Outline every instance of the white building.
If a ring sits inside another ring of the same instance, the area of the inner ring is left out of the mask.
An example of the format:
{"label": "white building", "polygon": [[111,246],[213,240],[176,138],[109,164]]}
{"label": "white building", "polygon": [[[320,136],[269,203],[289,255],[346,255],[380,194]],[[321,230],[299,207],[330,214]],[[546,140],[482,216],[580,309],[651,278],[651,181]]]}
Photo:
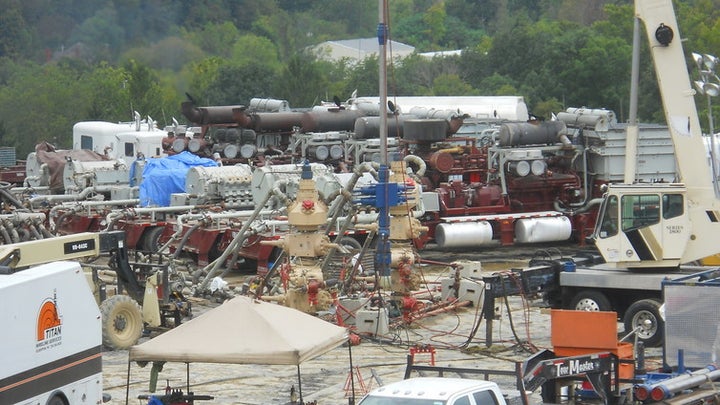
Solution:
{"label": "white building", "polygon": [[[335,61],[346,59],[357,62],[378,54],[379,46],[377,38],[365,38],[331,41],[326,41],[312,48],[320,59]],[[415,52],[415,47],[395,41],[389,41],[386,49],[388,57],[397,58],[402,58],[410,55]]]}

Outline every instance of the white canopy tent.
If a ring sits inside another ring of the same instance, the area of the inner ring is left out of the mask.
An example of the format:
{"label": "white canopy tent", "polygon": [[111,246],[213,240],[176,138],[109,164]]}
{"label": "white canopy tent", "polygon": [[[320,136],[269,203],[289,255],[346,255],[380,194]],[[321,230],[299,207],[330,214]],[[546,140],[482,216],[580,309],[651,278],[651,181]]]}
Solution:
{"label": "white canopy tent", "polygon": [[[239,296],[183,324],[148,341],[130,348],[128,362],[128,381],[131,362],[182,362],[187,364],[195,362],[237,364],[284,365],[297,365],[299,379],[301,363],[321,355],[348,341],[348,330],[297,310],[276,304],[259,301],[248,297]],[[300,399],[302,402],[302,390],[299,384]]]}

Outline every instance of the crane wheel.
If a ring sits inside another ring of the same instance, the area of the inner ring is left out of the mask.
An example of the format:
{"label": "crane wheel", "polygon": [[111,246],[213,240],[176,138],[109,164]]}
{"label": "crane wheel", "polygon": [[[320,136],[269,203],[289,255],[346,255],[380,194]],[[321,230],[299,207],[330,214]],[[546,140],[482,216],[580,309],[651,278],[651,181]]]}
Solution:
{"label": "crane wheel", "polygon": [[664,322],[661,313],[661,302],[655,299],[644,299],[633,303],[626,311],[623,320],[626,334],[636,330],[638,339],[644,343],[646,347],[656,347],[661,346],[664,339]]}
{"label": "crane wheel", "polygon": [[141,336],[144,328],[142,316],[142,311],[138,303],[130,297],[125,295],[115,295],[102,302],[100,307],[102,318],[102,330],[103,344],[107,347],[113,350],[118,350],[127,349],[136,343]]}
{"label": "crane wheel", "polygon": [[583,290],[576,294],[571,301],[569,308],[573,310],[596,311],[611,311],[612,307],[609,300],[602,292],[593,290]]}

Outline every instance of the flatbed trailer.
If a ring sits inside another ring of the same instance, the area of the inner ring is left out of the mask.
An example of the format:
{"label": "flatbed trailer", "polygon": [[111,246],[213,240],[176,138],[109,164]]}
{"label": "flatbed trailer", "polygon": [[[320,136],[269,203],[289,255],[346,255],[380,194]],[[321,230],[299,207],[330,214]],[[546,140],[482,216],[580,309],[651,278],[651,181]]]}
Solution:
{"label": "flatbed trailer", "polygon": [[602,260],[597,255],[589,254],[575,257],[544,258],[531,260],[527,268],[514,269],[484,277],[485,289],[483,308],[483,316],[486,321],[486,342],[488,346],[492,344],[492,320],[495,319],[494,306],[494,299],[518,295],[542,297],[546,305],[555,309],[570,309],[594,311],[614,311],[624,324],[626,332],[636,331],[639,339],[647,346],[659,346],[663,343],[664,322],[660,314],[663,296],[663,281],[691,274],[698,271],[698,266],[682,266],[672,269],[653,270],[649,269],[640,269],[634,270],[613,268],[611,264],[595,263]]}

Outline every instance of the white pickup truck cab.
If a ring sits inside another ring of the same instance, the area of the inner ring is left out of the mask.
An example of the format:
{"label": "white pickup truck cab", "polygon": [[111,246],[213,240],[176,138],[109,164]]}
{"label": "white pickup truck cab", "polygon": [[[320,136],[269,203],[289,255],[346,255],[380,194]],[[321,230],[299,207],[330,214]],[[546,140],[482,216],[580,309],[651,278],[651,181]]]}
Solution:
{"label": "white pickup truck cab", "polygon": [[379,387],[369,393],[360,401],[359,405],[506,405],[505,400],[497,384],[489,381],[471,379],[436,377],[418,377],[403,380]]}

